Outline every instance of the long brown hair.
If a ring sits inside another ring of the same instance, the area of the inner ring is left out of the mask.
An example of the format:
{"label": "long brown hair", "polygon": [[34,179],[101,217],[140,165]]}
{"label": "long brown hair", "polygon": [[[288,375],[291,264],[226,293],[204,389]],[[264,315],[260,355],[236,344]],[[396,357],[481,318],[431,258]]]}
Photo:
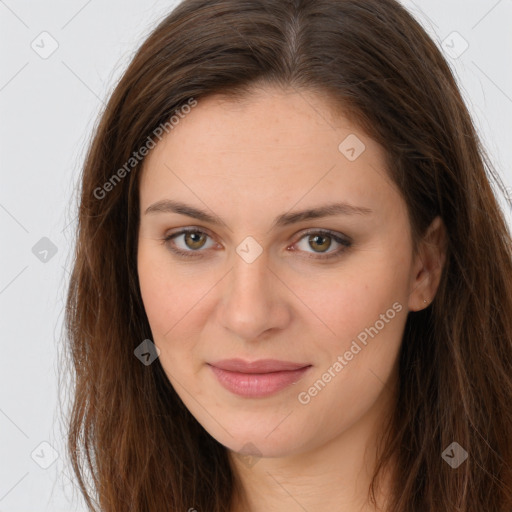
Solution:
{"label": "long brown hair", "polygon": [[[110,98],[98,124],[83,168],[75,254],[66,307],[66,338],[74,383],[68,430],[69,457],[90,511],[187,511],[229,512],[239,483],[228,461],[226,449],[206,432],[181,402],[158,361],[146,366],[134,356],[134,349],[152,336],[138,285],[136,258],[139,216],[138,183],[143,160],[126,164],[153,133],[192,98],[198,101],[215,92],[239,99],[256,85],[268,84],[321,93],[387,150],[389,176],[398,186],[407,205],[415,245],[438,214],[447,228],[447,254],[437,295],[429,308],[408,314],[400,355],[397,407],[387,429],[373,484],[393,454],[398,462],[389,509],[395,512],[511,511],[512,502],[512,239],[490,181],[505,194],[505,187],[489,162],[452,74],[440,51],[414,18],[395,0],[185,0],[159,24],[139,49]],[[467,451],[468,459],[455,470],[440,455],[454,441]],[[124,166],[125,172],[115,183],[111,177]]]}

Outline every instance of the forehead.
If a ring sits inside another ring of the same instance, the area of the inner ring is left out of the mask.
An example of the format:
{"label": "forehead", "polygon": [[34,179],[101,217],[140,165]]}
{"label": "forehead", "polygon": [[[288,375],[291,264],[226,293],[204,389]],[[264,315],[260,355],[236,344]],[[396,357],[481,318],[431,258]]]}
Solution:
{"label": "forehead", "polygon": [[307,201],[316,202],[326,195],[333,199],[372,204],[374,209],[380,203],[385,206],[386,201],[396,201],[398,192],[387,175],[384,149],[337,111],[320,95],[309,92],[268,88],[255,92],[239,100],[217,95],[201,99],[150,152],[144,163],[140,187],[140,197],[142,206],[174,194],[201,197],[217,203],[223,199],[234,205],[257,206],[273,200],[290,207],[301,198],[305,207]]}

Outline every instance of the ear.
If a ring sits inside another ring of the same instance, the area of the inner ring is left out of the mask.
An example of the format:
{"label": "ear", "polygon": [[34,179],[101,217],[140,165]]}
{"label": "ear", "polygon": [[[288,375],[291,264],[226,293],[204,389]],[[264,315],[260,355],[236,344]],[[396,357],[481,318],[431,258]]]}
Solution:
{"label": "ear", "polygon": [[438,215],[432,222],[419,245],[417,254],[413,263],[410,284],[408,305],[409,311],[416,311],[427,308],[433,300],[437,291],[446,257],[447,238],[446,231],[444,224]]}

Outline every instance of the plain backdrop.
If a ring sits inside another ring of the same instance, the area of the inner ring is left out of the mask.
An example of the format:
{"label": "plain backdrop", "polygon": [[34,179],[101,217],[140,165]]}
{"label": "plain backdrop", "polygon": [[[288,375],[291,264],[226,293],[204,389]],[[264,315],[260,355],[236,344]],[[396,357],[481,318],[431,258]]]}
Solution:
{"label": "plain backdrop", "polygon": [[[77,178],[98,112],[138,46],[176,2],[131,0],[66,0],[41,2],[16,0],[0,0],[0,160],[1,164],[0,221],[2,235],[0,277],[1,343],[0,368],[0,512],[86,511],[70,479],[71,473],[65,458],[63,423],[59,407],[59,359],[64,303],[74,237]],[[512,193],[512,69],[510,56],[512,51],[512,0],[403,0],[404,4],[419,20],[443,50],[456,74],[464,97],[496,168]],[[510,224],[510,211],[502,200]]]}

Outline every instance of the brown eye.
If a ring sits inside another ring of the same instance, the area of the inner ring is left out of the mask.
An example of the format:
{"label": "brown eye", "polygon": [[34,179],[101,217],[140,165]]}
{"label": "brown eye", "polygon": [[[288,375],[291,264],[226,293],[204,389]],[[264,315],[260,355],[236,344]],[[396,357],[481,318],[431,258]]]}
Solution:
{"label": "brown eye", "polygon": [[203,233],[199,232],[188,232],[184,234],[184,241],[187,247],[193,250],[196,250],[202,248],[206,241],[207,235]]}
{"label": "brown eye", "polygon": [[342,255],[352,244],[351,239],[345,237],[344,235],[324,230],[312,230],[303,234],[303,235],[295,245],[301,252],[306,253],[306,257],[315,258],[318,260],[337,257]]}
{"label": "brown eye", "polygon": [[313,235],[309,235],[308,242],[311,248],[318,252],[325,252],[330,248],[332,240],[329,235],[320,235],[317,234]]}
{"label": "brown eye", "polygon": [[[322,230],[306,232],[295,245],[299,248],[300,252],[306,253],[306,257],[320,259],[334,258],[340,256],[352,245],[352,241],[341,235]],[[206,249],[213,249],[216,245],[214,240],[204,231],[189,228],[172,234],[164,238],[165,243],[171,251],[180,256],[203,257]]]}
{"label": "brown eye", "polygon": [[164,238],[164,241],[171,251],[181,256],[202,256],[206,249],[209,249],[215,246],[215,243],[208,234],[202,231],[194,229],[185,229],[181,231],[170,235]]}

